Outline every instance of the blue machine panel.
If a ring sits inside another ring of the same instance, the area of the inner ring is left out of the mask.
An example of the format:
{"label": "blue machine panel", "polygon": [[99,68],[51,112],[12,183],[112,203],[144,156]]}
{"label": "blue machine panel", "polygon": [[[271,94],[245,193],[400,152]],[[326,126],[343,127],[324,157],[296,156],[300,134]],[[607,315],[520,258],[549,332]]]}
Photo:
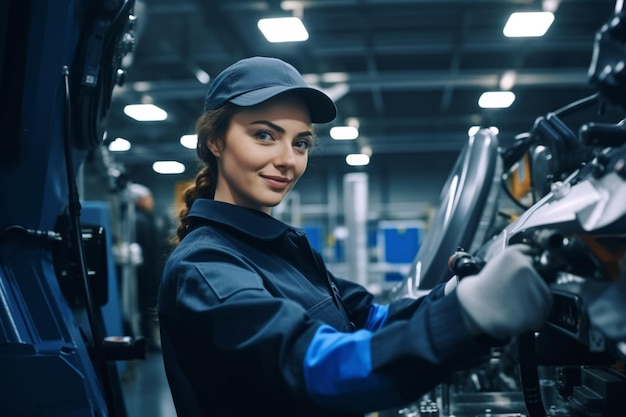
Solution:
{"label": "blue machine panel", "polygon": [[[113,85],[107,82],[116,72],[113,55],[120,56],[117,46],[128,21],[133,0],[117,2],[121,10],[113,10],[112,3],[75,0],[10,0],[0,2],[0,22],[4,23],[0,50],[2,126],[0,140],[3,150],[0,162],[0,284],[0,416],[41,417],[125,417],[114,366],[100,350],[103,340],[99,340],[99,310],[89,308],[88,285],[77,305],[64,294],[56,269],[59,252],[71,260],[63,281],[83,284],[89,280],[77,280],[75,276],[87,277],[78,256],[80,231],[72,221],[79,220],[75,176],[87,152],[87,142],[94,146],[103,135],[88,136],[94,126],[102,127]],[[81,73],[87,65],[93,65],[99,77],[95,85],[85,87]],[[107,332],[117,332],[112,319],[107,325]],[[105,220],[101,216],[94,216],[95,223]],[[84,216],[96,215],[90,209]]]}

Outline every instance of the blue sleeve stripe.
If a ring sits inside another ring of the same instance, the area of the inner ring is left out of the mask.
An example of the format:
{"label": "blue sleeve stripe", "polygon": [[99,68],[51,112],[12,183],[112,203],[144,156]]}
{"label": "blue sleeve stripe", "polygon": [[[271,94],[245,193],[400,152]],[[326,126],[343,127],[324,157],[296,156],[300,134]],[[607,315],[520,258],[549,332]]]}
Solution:
{"label": "blue sleeve stripe", "polygon": [[385,323],[388,316],[389,309],[389,305],[384,305],[372,304],[365,324],[364,328],[371,331],[375,331],[381,328]]}
{"label": "blue sleeve stripe", "polygon": [[372,336],[372,332],[365,330],[359,330],[353,333],[342,333],[327,325],[322,325],[315,334],[306,352],[304,360],[304,374],[307,391],[313,400],[323,406],[356,411],[373,411],[393,406],[401,402],[390,381],[382,376],[372,373],[370,343]]}

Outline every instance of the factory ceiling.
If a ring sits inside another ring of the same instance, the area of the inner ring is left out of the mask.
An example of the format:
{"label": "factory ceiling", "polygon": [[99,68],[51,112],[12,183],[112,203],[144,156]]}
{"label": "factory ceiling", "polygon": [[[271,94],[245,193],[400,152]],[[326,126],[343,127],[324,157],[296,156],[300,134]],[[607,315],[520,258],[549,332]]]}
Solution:
{"label": "factory ceiling", "polygon": [[[186,163],[195,160],[195,152],[179,145],[180,135],[192,133],[208,87],[195,77],[199,69],[214,77],[222,69],[239,59],[254,55],[278,57],[290,62],[312,83],[328,92],[337,102],[338,116],[335,122],[318,126],[320,145],[315,157],[340,156],[369,146],[373,155],[459,151],[466,142],[468,128],[473,125],[498,126],[501,143],[510,143],[516,135],[528,131],[536,119],[595,93],[589,82],[587,73],[591,62],[596,31],[612,17],[616,6],[615,0],[565,0],[549,2],[556,18],[545,36],[537,38],[507,38],[501,32],[511,12],[542,10],[542,2],[529,0],[314,0],[281,1],[225,0],[136,0],[136,46],[127,59],[126,83],[114,90],[109,120],[108,138],[123,137],[131,141],[133,147],[127,152],[114,154],[115,159],[128,166],[148,167],[158,159],[176,160]],[[280,44],[267,42],[256,26],[261,17],[299,16],[310,33],[306,42]],[[500,82],[514,74],[509,88],[517,95],[513,105],[506,109],[480,109],[477,103],[482,92],[501,89]],[[123,114],[123,105],[151,101],[168,112],[168,119],[160,122],[138,122]],[[360,135],[356,141],[332,141],[328,128],[346,123],[349,119],[358,119]],[[574,130],[591,117],[616,119],[610,110],[602,117],[596,107],[563,120]]]}

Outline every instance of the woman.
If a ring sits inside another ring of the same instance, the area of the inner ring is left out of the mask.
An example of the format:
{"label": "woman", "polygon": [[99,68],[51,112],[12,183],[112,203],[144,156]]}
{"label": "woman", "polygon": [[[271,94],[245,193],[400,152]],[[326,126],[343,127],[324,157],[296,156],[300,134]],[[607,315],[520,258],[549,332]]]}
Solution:
{"label": "woman", "polygon": [[164,361],[178,416],[352,416],[409,404],[455,371],[481,363],[488,357],[489,348],[542,323],[550,307],[551,293],[532,267],[524,246],[510,247],[478,275],[440,285],[420,300],[404,299],[384,306],[373,303],[373,295],[354,282],[332,276],[320,255],[311,248],[304,233],[271,217],[271,208],[279,204],[305,170],[313,140],[312,123],[332,122],[337,112],[331,98],[307,85],[294,67],[276,58],[255,57],[242,60],[223,71],[212,83],[197,125],[198,155],[205,165],[196,178],[196,185],[187,191],[177,235],[180,241],[167,262],[159,297],[159,313]]}

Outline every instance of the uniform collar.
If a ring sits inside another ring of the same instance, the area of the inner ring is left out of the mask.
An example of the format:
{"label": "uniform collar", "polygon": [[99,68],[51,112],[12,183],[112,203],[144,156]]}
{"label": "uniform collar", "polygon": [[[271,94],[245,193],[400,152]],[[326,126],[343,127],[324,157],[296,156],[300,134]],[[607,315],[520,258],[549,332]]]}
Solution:
{"label": "uniform collar", "polygon": [[203,219],[212,223],[222,224],[259,239],[269,240],[274,239],[284,234],[290,230],[294,231],[298,236],[305,233],[301,230],[290,226],[261,211],[209,199],[200,198],[194,201],[188,215],[190,219],[194,218]]}

